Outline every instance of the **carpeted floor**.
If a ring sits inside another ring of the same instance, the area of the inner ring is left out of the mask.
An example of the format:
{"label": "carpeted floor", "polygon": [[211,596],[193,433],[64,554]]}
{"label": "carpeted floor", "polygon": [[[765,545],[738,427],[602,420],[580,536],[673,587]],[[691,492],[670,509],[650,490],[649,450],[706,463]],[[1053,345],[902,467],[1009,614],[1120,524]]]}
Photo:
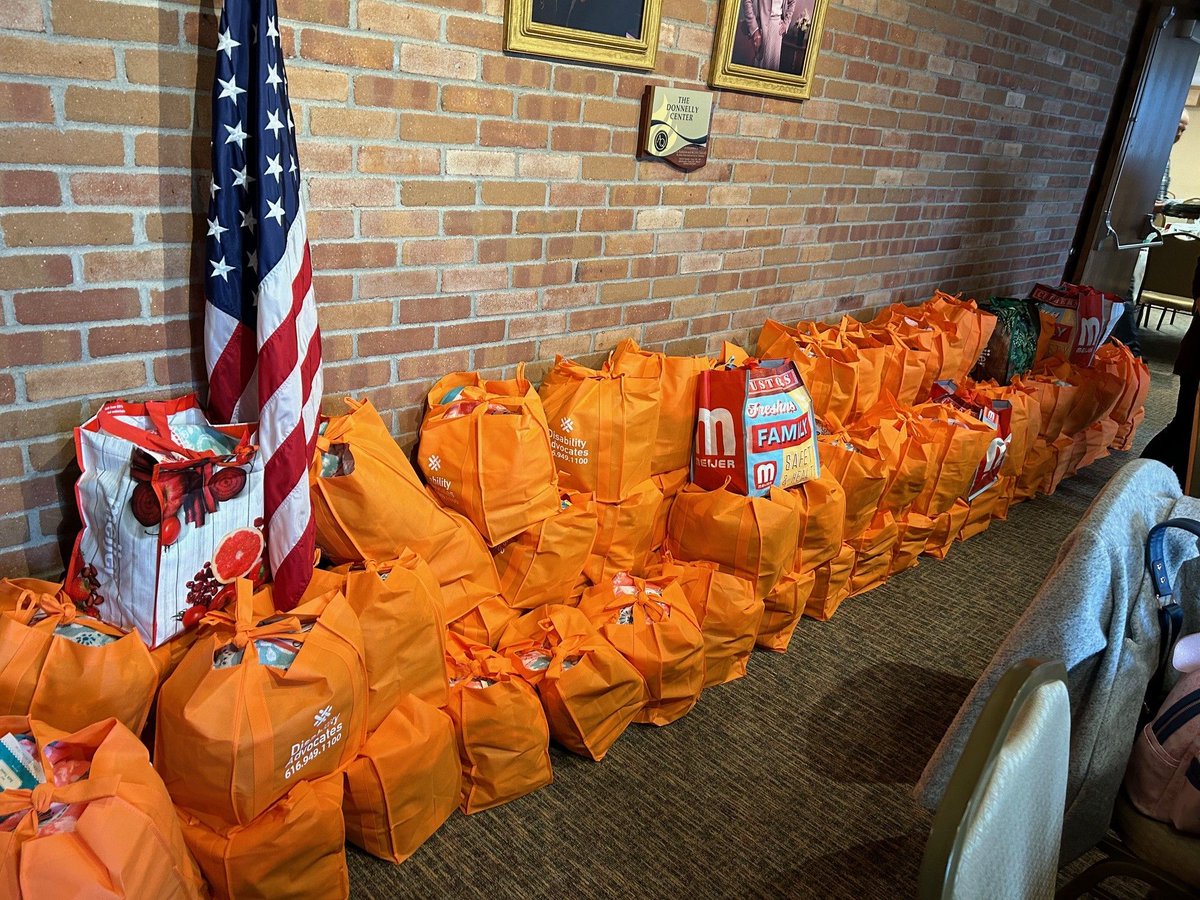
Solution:
{"label": "carpeted floor", "polygon": [[846,603],[830,623],[803,620],[786,655],[755,652],[747,678],[707,691],[689,716],[665,728],[633,727],[598,765],[553,749],[554,784],[504,807],[467,817],[457,812],[407,863],[396,867],[349,848],[353,896],[367,898],[533,898],[690,897],[898,898],[912,896],[930,819],[911,799],[910,791],[932,750],[995,647],[1035,592],[1064,538],[1105,481],[1140,449],[1173,412],[1176,386],[1169,369],[1187,318],[1144,334],[1143,346],[1154,375],[1147,413],[1135,453],[1115,454],[1065,482],[1055,495],[1018,505],[1005,522],[954,548],[946,562],[927,560],[874,591]]}

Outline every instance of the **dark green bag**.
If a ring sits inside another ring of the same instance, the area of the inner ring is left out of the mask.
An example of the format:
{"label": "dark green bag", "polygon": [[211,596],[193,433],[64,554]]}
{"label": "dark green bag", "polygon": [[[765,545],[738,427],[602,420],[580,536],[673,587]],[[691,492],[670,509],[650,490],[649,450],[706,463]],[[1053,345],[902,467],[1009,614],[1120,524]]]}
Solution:
{"label": "dark green bag", "polygon": [[1041,328],[1037,305],[1028,299],[994,297],[978,306],[983,310],[994,314],[998,321],[989,341],[972,372],[972,377],[977,380],[993,380],[1002,385],[1008,384],[1012,377],[1028,372],[1034,364]]}

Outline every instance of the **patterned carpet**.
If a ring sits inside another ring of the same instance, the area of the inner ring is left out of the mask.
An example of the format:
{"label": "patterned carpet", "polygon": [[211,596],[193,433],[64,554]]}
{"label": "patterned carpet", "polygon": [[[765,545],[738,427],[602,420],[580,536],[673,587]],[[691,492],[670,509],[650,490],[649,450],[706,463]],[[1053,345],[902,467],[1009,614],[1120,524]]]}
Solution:
{"label": "patterned carpet", "polygon": [[1173,413],[1176,385],[1169,371],[1186,320],[1146,333],[1142,344],[1153,371],[1151,395],[1135,453],[1115,454],[1064,483],[1055,495],[1014,507],[1009,520],[956,547],[945,562],[923,559],[920,566],[892,579],[888,585],[848,602],[828,624],[804,619],[786,655],[755,652],[747,678],[706,692],[687,717],[663,729],[634,726],[599,765],[553,749],[555,783],[516,802],[469,818],[457,812],[410,860],[397,868],[349,847],[352,893],[357,898],[689,897],[893,898],[913,895],[930,818],[910,800],[912,786],[968,689],[1053,562],[1059,544],[1111,474],[1133,456]]}

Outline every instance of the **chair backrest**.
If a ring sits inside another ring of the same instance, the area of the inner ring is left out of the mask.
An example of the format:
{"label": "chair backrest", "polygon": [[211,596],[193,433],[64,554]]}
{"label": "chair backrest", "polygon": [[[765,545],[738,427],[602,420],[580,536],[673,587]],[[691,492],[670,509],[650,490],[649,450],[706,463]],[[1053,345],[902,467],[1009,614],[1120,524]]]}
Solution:
{"label": "chair backrest", "polygon": [[1019,900],[1053,898],[1066,793],[1071,721],[1065,669],[1061,663],[1026,660],[1012,667],[997,684],[972,731],[935,815],[920,873],[919,897],[923,900],[970,900],[982,897]]}
{"label": "chair backrest", "polygon": [[1183,232],[1163,234],[1163,245],[1149,249],[1145,272],[1141,290],[1191,299],[1193,278],[1200,255],[1200,237]]}

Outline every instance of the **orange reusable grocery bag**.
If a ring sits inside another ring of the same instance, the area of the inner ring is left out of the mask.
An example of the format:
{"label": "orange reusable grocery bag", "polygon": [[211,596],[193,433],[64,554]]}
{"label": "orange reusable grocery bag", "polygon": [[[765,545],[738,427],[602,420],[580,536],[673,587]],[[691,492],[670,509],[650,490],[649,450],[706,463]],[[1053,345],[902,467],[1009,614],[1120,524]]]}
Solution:
{"label": "orange reusable grocery bag", "polygon": [[849,583],[850,596],[855,596],[886,583],[891,568],[893,553],[900,533],[893,514],[886,510],[880,510],[864,534],[848,543],[855,550],[855,560]]}
{"label": "orange reusable grocery bag", "polygon": [[1082,433],[1086,446],[1085,453],[1080,466],[1081,468],[1089,466],[1100,459],[1108,457],[1110,446],[1115,442],[1119,424],[1110,417],[1096,422]]}
{"label": "orange reusable grocery bag", "polygon": [[760,332],[756,356],[761,360],[782,359],[793,361],[811,398],[813,411],[819,420],[832,417],[840,421],[851,421],[855,416],[857,396],[858,372],[854,362],[830,356],[818,338],[798,332],[769,319]]}
{"label": "orange reusable grocery bag", "polygon": [[622,571],[641,572],[653,547],[656,516],[662,503],[662,496],[653,480],[647,479],[635,488],[625,500],[618,503],[592,502],[598,521],[596,538],[584,568],[584,574],[591,583],[599,583]]}
{"label": "orange reusable grocery bag", "polygon": [[1013,379],[1013,386],[1031,395],[1037,402],[1041,418],[1038,433],[1039,437],[1050,444],[1063,435],[1067,418],[1078,397],[1080,387],[1051,374],[1031,374]]}
{"label": "orange reusable grocery bag", "polygon": [[550,604],[515,622],[504,634],[500,651],[513,660],[523,678],[535,686],[547,718],[552,739],[569,751],[599,761],[643,709],[648,699],[646,684],[640,672],[599,632],[582,612],[568,605]]}
{"label": "orange reusable grocery bag", "polygon": [[861,451],[881,460],[888,475],[888,486],[880,500],[880,506],[897,513],[905,510],[912,504],[934,476],[932,468],[935,459],[934,448],[929,443],[928,433],[920,421],[914,418],[910,409],[900,407],[886,396],[863,420],[846,430],[850,438]]}
{"label": "orange reusable grocery bag", "polygon": [[708,491],[689,485],[678,495],[669,520],[666,548],[676,559],[687,561],[706,560],[716,563],[725,571],[751,581],[755,586],[755,596],[762,600],[769,594],[778,580],[791,570],[799,542],[799,503],[794,495],[785,490],[774,488],[765,497],[748,497],[733,493],[726,488]]}
{"label": "orange reusable grocery bag", "polygon": [[663,496],[656,512],[651,545],[653,550],[657,551],[665,543],[670,511],[676,496],[688,482],[689,468],[685,468],[661,474],[653,475],[652,480]]}
{"label": "orange reusable grocery bag", "polygon": [[844,544],[836,558],[818,567],[813,573],[814,579],[804,613],[808,617],[823,621],[828,620],[850,593],[849,582],[854,567],[856,555],[854,548],[848,544]]}
{"label": "orange reusable grocery bag", "polygon": [[634,721],[662,726],[677,720],[691,710],[698,700],[705,681],[704,640],[694,613],[681,589],[673,582],[655,584],[622,573],[605,583],[586,590],[578,608],[640,673],[646,682],[649,700]]}
{"label": "orange reusable grocery bag", "polygon": [[111,715],[135,733],[142,732],[158,686],[160,670],[139,635],[79,614],[60,584],[32,579],[1,579],[0,584],[0,715],[26,715],[67,731],[81,728]]}
{"label": "orange reusable grocery bag", "polygon": [[31,735],[45,780],[32,790],[9,787],[0,792],[0,821],[7,819],[0,830],[0,895],[13,900],[92,897],[167,898],[190,900],[206,895],[200,875],[187,850],[166,789],[150,763],[146,749],[128,729],[110,717],[70,734],[24,717],[0,716],[0,734]]}
{"label": "orange reusable grocery bag", "polygon": [[958,498],[964,497],[972,485],[977,471],[997,433],[996,429],[967,413],[941,403],[927,403],[915,408],[914,413],[928,438],[927,448],[933,459],[928,480],[925,487],[912,504],[913,509],[934,518],[949,510]]}
{"label": "orange reusable grocery bag", "polygon": [[777,653],[786,652],[794,631],[805,611],[818,577],[817,572],[832,566],[832,560],[809,572],[790,572],[779,581],[765,601],[764,613],[755,642],[758,647]]}
{"label": "orange reusable grocery bag", "polygon": [[974,537],[987,529],[993,519],[1006,517],[1008,500],[1013,486],[1012,476],[1002,476],[996,482],[982,493],[969,501],[969,511],[965,522],[957,537],[961,541]]}
{"label": "orange reusable grocery bag", "polygon": [[370,403],[346,400],[352,411],[347,416],[331,417],[323,426],[309,475],[318,544],[334,563],[392,559],[403,546],[412,550],[428,563],[442,589],[448,621],[466,614],[482,600],[499,592],[499,584],[489,552],[477,530],[463,517],[438,505],[420,482],[407,459]]}
{"label": "orange reusable grocery bag", "polygon": [[667,553],[660,564],[648,572],[648,580],[655,582],[673,578],[683,592],[695,615],[704,639],[706,673],[704,687],[722,684],[744,676],[763,618],[764,602],[754,597],[753,584],[747,580],[722,572],[715,563],[702,561],[690,562],[677,562]]}
{"label": "orange reusable grocery bag", "polygon": [[552,514],[558,507],[557,473],[550,449],[549,431],[541,401],[531,384],[524,378],[522,363],[513,382],[482,382],[476,373],[455,373],[440,380],[430,392],[428,410],[421,425],[418,461],[427,482],[440,502],[467,517],[491,546],[498,545]]}
{"label": "orange reusable grocery bag", "polygon": [[843,541],[848,501],[845,490],[831,472],[823,470],[819,476],[789,490],[798,503],[800,528],[797,549],[793,568],[798,571],[809,571],[836,556]]}
{"label": "orange reusable grocery bag", "polygon": [[290,614],[256,621],[248,581],[237,582],[235,614],[211,612],[204,621],[214,626],[199,639],[160,691],[157,716],[155,763],[175,803],[214,828],[248,824],[300,780],[317,778],[336,771],[355,756],[364,738],[367,707],[363,636],[356,615],[339,591],[301,602]]}
{"label": "orange reusable grocery bag", "polygon": [[994,314],[980,310],[974,300],[964,300],[937,290],[927,305],[929,312],[927,320],[932,324],[945,323],[951,327],[945,329],[948,333],[952,332],[959,351],[957,364],[951,369],[943,371],[942,377],[957,381],[966,377],[988,344],[996,325],[996,318]]}
{"label": "orange reusable grocery bag", "polygon": [[953,543],[966,521],[969,513],[969,506],[965,500],[960,499],[955,501],[951,508],[934,519],[934,526],[926,545],[925,555],[938,559],[945,559]]}
{"label": "orange reusable grocery bag", "polygon": [[539,391],[549,424],[551,445],[563,488],[593,493],[596,500],[606,503],[618,503],[628,498],[650,475],[658,425],[660,388],[656,378],[593,370],[557,356],[555,365],[547,375]]}
{"label": "orange reusable grocery bag", "polygon": [[1036,495],[1053,471],[1057,460],[1057,452],[1040,437],[1035,440],[1026,457],[1025,464],[1017,478],[1012,501],[1019,502],[1029,499]]}
{"label": "orange reusable grocery bag", "polygon": [[1132,448],[1133,439],[1148,393],[1150,382],[1149,371],[1144,361],[1134,356],[1125,345],[1115,339],[1102,345],[1097,351],[1094,362],[1095,368],[1116,376],[1123,385],[1123,390],[1109,417],[1118,425],[1112,448],[1118,450],[1128,450]]}
{"label": "orange reusable grocery bag", "polygon": [[411,693],[438,707],[445,707],[448,697],[444,666],[446,624],[440,589],[427,564],[409,549],[403,549],[395,560],[348,564],[333,571],[343,580],[340,588],[357,616],[362,629],[368,682],[368,708],[366,729],[370,733],[377,729],[403,694]]}
{"label": "orange reusable grocery bag", "polygon": [[559,511],[495,549],[494,558],[503,596],[508,605],[516,609],[532,609],[547,603],[564,602],[582,572],[596,540],[599,520],[590,495],[566,492],[561,495]]}
{"label": "orange reusable grocery bag", "polygon": [[918,558],[923,553],[935,526],[935,520],[914,510],[909,510],[895,520],[898,530],[897,541],[893,550],[889,573],[895,574],[918,565]]}
{"label": "orange reusable grocery bag", "polygon": [[413,695],[404,695],[377,730],[369,736],[360,753],[346,768],[343,807],[347,840],[379,858],[401,864],[455,811],[461,795],[461,769],[452,721],[447,714]]}
{"label": "orange reusable grocery bag", "polygon": [[518,617],[519,612],[509,607],[502,597],[496,595],[476,605],[470,612],[448,623],[447,627],[448,631],[490,648],[496,647],[500,637],[511,622]]}
{"label": "orange reusable grocery bag", "polygon": [[350,896],[342,809],[343,791],[341,772],[318,779],[297,781],[286,794],[245,825],[212,827],[181,808],[177,810],[185,840],[217,898],[269,898],[273,900],[308,900],[319,897],[334,900]]}
{"label": "orange reusable grocery bag", "polygon": [[840,484],[845,498],[844,539],[850,539],[859,535],[866,529],[879,506],[888,482],[887,470],[884,461],[857,448],[853,440],[847,432],[836,432],[818,437],[822,466],[822,478],[827,474]]}
{"label": "orange reusable grocery bag", "polygon": [[447,708],[455,727],[459,757],[462,765],[461,808],[467,815],[506,803],[551,783],[553,777],[549,752],[549,730],[545,714],[533,688],[518,675],[512,661],[477,643],[451,634],[447,643],[447,669],[450,682],[450,702]]}
{"label": "orange reusable grocery bag", "polygon": [[651,474],[656,475],[687,468],[690,462],[691,444],[695,418],[697,378],[700,372],[713,367],[714,361],[704,356],[678,357],[640,349],[634,340],[626,338],[617,345],[604,367],[607,372],[656,379],[659,385],[659,418],[651,464]]}

